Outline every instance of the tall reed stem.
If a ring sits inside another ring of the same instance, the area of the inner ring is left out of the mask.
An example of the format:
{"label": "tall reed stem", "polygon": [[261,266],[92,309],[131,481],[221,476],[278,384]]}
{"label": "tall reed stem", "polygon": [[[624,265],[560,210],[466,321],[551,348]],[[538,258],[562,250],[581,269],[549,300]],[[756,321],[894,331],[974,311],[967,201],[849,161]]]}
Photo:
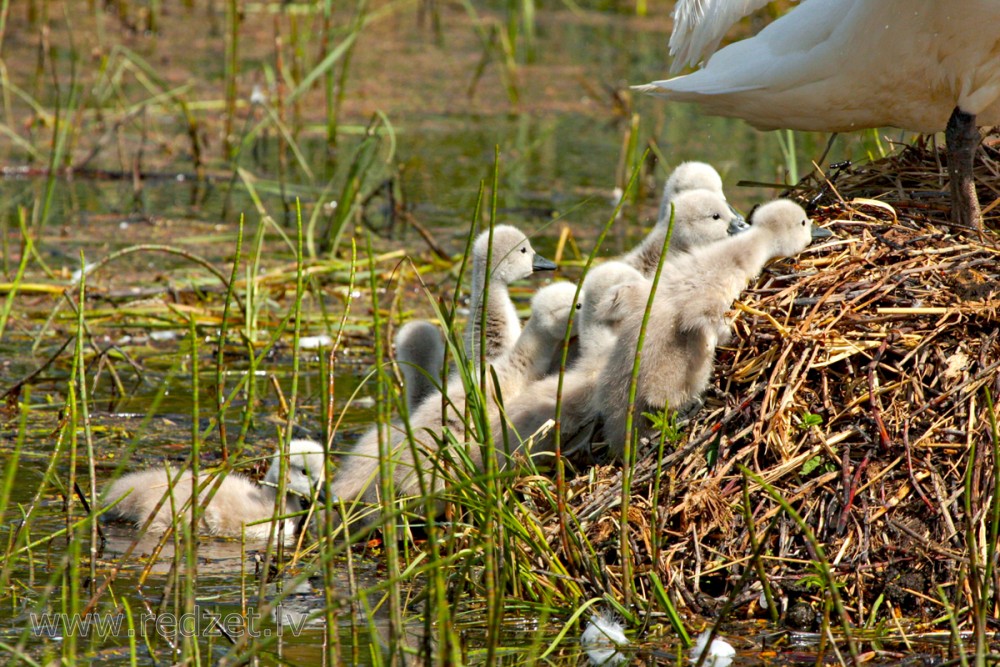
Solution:
{"label": "tall reed stem", "polygon": [[[671,212],[658,263],[651,282],[650,291],[641,322],[629,386],[628,406],[625,419],[626,431],[624,436],[621,502],[620,534],[624,603],[627,607],[630,603],[634,587],[631,551],[629,521],[629,510],[631,503],[631,484],[638,458],[637,454],[638,444],[634,433],[635,407],[642,353],[649,320],[663,267],[674,229],[674,210],[671,204]],[[665,406],[665,410],[670,410],[672,406]],[[648,151],[643,156],[644,162]]]}
{"label": "tall reed stem", "polygon": [[237,75],[239,67],[240,5],[239,0],[227,0],[226,9],[226,23],[229,28],[225,45],[225,68],[224,72],[225,86],[225,116],[223,148],[225,153],[224,157],[228,160],[234,158],[235,142],[233,131],[235,120],[237,97]]}

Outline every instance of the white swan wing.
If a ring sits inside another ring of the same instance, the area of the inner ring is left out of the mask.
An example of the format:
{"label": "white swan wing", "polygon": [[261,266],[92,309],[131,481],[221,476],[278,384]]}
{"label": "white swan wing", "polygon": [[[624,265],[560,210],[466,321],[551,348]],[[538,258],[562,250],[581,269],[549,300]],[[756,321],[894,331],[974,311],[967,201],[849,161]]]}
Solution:
{"label": "white swan wing", "polygon": [[672,58],[671,73],[677,73],[686,65],[693,67],[714,53],[723,37],[730,27],[745,16],[767,5],[772,0],[678,0],[673,11],[674,24],[669,43],[669,52]]}

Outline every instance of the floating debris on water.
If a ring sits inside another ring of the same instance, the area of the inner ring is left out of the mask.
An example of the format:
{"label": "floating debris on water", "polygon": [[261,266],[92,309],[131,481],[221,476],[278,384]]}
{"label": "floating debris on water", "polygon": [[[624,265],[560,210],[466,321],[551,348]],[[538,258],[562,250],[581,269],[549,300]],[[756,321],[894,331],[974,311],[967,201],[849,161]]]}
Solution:
{"label": "floating debris on water", "polygon": [[703,653],[707,652],[702,665],[706,667],[728,667],[732,662],[736,654],[735,648],[718,635],[709,645],[708,640],[711,634],[711,627],[700,635],[691,651],[691,663],[695,664],[699,662]]}
{"label": "floating debris on water", "polygon": [[586,653],[592,665],[617,665],[626,661],[628,657],[618,649],[628,645],[628,640],[624,632],[624,626],[614,615],[608,612],[603,612],[594,616],[588,624],[581,637],[581,645]]}
{"label": "floating debris on water", "polygon": [[309,336],[301,337],[299,340],[299,348],[305,350],[312,350],[332,347],[333,342],[331,336],[325,335]]}

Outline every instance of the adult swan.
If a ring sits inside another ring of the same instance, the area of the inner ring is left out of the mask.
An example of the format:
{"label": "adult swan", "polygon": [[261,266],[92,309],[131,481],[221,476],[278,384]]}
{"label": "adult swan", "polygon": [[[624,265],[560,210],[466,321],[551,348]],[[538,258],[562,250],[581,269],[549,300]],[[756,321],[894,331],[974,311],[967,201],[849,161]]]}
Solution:
{"label": "adult swan", "polygon": [[712,54],[729,27],[743,16],[767,4],[767,0],[678,0],[674,10],[675,25],[670,42],[673,74],[686,65],[703,65],[693,73],[636,87],[673,100],[698,103],[710,114],[743,118],[759,129],[790,129],[837,132],[884,126],[892,126],[924,133],[946,131],[953,221],[981,228],[982,221],[972,171],[974,154],[980,140],[977,125],[1000,125],[1000,0],[805,0],[755,36],[736,42]]}

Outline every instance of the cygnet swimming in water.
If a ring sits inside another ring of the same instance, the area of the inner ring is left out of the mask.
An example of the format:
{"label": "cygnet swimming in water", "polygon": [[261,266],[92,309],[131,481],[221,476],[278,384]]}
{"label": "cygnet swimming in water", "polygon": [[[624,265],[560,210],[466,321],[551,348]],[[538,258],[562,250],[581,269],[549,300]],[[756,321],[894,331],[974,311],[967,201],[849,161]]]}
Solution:
{"label": "cygnet swimming in water", "polygon": [[489,230],[480,234],[473,245],[472,293],[468,320],[465,333],[465,348],[468,358],[478,365],[480,358],[483,295],[486,294],[486,324],[485,361],[492,362],[512,348],[521,331],[521,325],[514,305],[509,296],[508,286],[539,271],[556,269],[557,265],[535,252],[526,236],[517,228],[507,225],[498,225],[493,228],[491,249]]}
{"label": "cygnet swimming in water", "polygon": [[[209,474],[199,475],[199,503],[203,503],[210,490],[218,484],[216,491],[203,510],[199,527],[204,534],[228,537],[240,537],[243,532],[248,540],[266,540],[270,534],[275,514],[280,468],[280,451],[274,454],[263,482],[259,484],[238,473],[230,473],[219,482]],[[170,465],[126,474],[109,484],[102,495],[104,507],[121,499],[102,516],[107,518],[128,521],[140,528],[155,511],[149,530],[159,532],[191,520],[190,499],[193,479],[190,471],[177,472]],[[309,440],[292,440],[289,445],[288,474],[286,485],[285,514],[301,511],[316,494],[324,479],[324,457],[322,444]],[[284,520],[286,540],[294,539],[297,518],[289,518]],[[183,514],[176,517],[172,507]]]}
{"label": "cygnet swimming in water", "polygon": [[[771,259],[793,256],[806,248],[814,237],[831,236],[827,230],[813,227],[805,212],[799,205],[787,200],[777,200],[762,206],[754,213],[750,230],[737,236],[698,249],[665,266],[650,312],[638,375],[634,423],[643,424],[642,413],[664,409],[682,410],[698,399],[708,384],[713,367],[716,344],[730,332],[724,315],[732,302]],[[618,342],[597,383],[596,403],[603,410],[605,438],[613,455],[620,458],[624,447],[629,388],[641,324],[648,297],[648,290],[634,290],[630,297],[632,304],[622,303],[622,307],[631,312],[623,322]]]}
{"label": "cygnet swimming in water", "polygon": [[[418,467],[430,492],[438,491],[445,485],[438,468],[441,464],[441,446],[446,428],[459,444],[473,442],[468,454],[475,465],[482,466],[479,442],[485,434],[474,433],[465,423],[466,388],[458,377],[452,376],[444,402],[439,394],[433,394],[411,414],[409,422],[418,453],[418,466],[414,466],[414,449],[408,439],[405,425],[392,425],[385,433],[392,456],[394,488],[398,497],[416,496],[421,489]],[[483,392],[487,414],[494,414],[500,409],[496,404],[497,393],[507,401],[516,396],[524,386],[542,376],[547,369],[552,348],[564,337],[576,289],[571,283],[562,282],[547,286],[538,291],[532,300],[532,315],[513,348],[491,364],[500,386],[494,387],[491,373],[487,373],[487,391]],[[379,496],[379,431],[372,427],[343,457],[331,486],[336,497],[348,503],[360,500],[367,503],[376,503]]]}
{"label": "cygnet swimming in water", "polygon": [[402,376],[408,413],[412,413],[429,396],[439,391],[444,366],[445,342],[440,328],[434,324],[425,320],[412,320],[401,326],[395,337],[396,362]]}
{"label": "cygnet swimming in water", "polygon": [[[620,310],[614,307],[616,290],[619,285],[635,282],[648,285],[648,281],[634,268],[621,262],[610,261],[593,268],[585,277],[582,288],[583,297],[579,320],[580,355],[563,377],[560,415],[561,443],[565,446],[590,425],[596,415],[591,404],[596,381],[616,342]],[[506,401],[503,413],[494,418],[492,427],[501,467],[505,464],[503,453],[523,451],[525,440],[534,434],[549,420],[555,420],[560,377],[556,375],[550,375],[529,385],[513,400]],[[550,431],[531,444],[531,456],[553,454],[555,450],[554,434]]]}
{"label": "cygnet swimming in water", "polygon": [[[705,189],[682,191],[671,199],[674,215],[674,227],[664,264],[668,264],[675,258],[696,248],[720,241],[746,230],[746,223],[730,206],[721,194]],[[665,218],[661,218],[640,244],[620,260],[640,271],[645,277],[652,277],[659,263],[664,240],[669,227],[670,216],[669,211]]]}

